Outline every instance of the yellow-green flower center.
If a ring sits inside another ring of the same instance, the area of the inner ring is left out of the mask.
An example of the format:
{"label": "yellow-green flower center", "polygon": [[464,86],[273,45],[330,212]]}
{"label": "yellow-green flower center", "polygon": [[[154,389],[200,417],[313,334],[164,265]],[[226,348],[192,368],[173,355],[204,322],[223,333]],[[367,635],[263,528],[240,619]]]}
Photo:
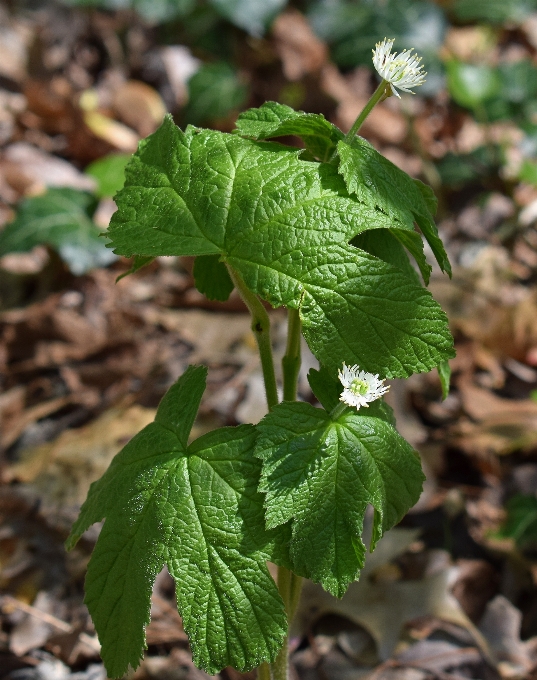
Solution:
{"label": "yellow-green flower center", "polygon": [[358,396],[364,396],[369,391],[369,386],[367,382],[356,378],[351,381],[349,389],[352,393]]}

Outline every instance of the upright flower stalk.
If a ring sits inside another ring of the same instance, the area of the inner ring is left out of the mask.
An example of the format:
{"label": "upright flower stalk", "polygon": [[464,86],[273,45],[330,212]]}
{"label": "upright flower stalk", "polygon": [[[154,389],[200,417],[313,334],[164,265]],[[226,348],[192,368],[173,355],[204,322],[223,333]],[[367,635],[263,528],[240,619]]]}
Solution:
{"label": "upright flower stalk", "polygon": [[413,53],[413,47],[397,54],[391,52],[395,39],[384,38],[382,42],[377,43],[373,52],[373,64],[377,72],[383,79],[345,137],[345,142],[350,143],[375,105],[392,94],[400,98],[398,89],[414,95],[412,88],[422,85],[425,81],[426,74],[421,63],[421,58]]}

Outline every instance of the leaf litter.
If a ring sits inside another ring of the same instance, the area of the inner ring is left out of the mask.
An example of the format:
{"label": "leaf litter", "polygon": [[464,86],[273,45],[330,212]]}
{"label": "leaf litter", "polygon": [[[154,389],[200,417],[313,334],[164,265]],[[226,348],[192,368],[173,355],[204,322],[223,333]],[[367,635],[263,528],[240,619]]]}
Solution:
{"label": "leaf litter", "polygon": [[[421,452],[428,477],[423,498],[398,529],[388,533],[366,565],[362,578],[340,602],[308,584],[294,631],[294,667],[299,677],[431,680],[435,678],[532,678],[537,667],[537,564],[534,553],[502,533],[510,497],[534,498],[537,492],[537,372],[536,221],[537,190],[531,180],[519,180],[527,141],[518,125],[504,121],[487,125],[440,93],[400,104],[387,100],[367,119],[363,135],[397,165],[436,186],[445,181],[439,226],[455,266],[452,283],[433,275],[431,289],[447,311],[458,342],[450,396],[442,403],[436,375],[419,375],[406,382],[396,381],[389,394],[401,427]],[[190,363],[209,363],[208,387],[195,428],[196,436],[223,424],[258,421],[264,414],[262,385],[247,316],[235,294],[222,306],[201,296],[194,286],[190,259],[162,258],[115,286],[114,280],[128,265],[122,261],[75,276],[50,247],[38,246],[28,252],[5,255],[0,262],[0,438],[2,454],[0,495],[1,677],[82,680],[104,678],[92,625],[82,604],[82,577],[98,528],[67,558],[61,546],[91,480],[98,478],[112,456],[151,418],[162,394]],[[156,128],[166,108],[180,115],[188,97],[188,81],[206,54],[193,44],[160,45],[145,22],[125,12],[87,13],[58,6],[41,10],[39,31],[35,15],[2,11],[0,114],[0,223],[12,222],[19,200],[41,194],[51,185],[92,192],[93,182],[82,170],[110,152],[133,150],[139,138]],[[269,98],[323,114],[346,130],[374,88],[370,68],[339,69],[331,60],[327,45],[312,33],[307,18],[293,8],[279,15],[270,34],[239,39],[236,55],[254,106]],[[148,629],[149,654],[134,678],[207,678],[193,666],[167,572],[158,577],[152,601],[153,620]],[[517,29],[507,26],[503,44],[486,31],[451,26],[442,49],[454,59],[473,61],[490,49],[491,64],[515,46],[524,58],[535,58],[531,17]],[[480,149],[501,142],[508,162],[502,169]],[[230,132],[238,110],[232,108],[209,123]],[[313,403],[305,378],[312,361],[306,347],[300,397]],[[274,335],[280,356],[284,316],[274,313]],[[102,227],[111,210],[102,198]],[[454,176],[449,154],[456,154],[456,170],[467,174]],[[239,674],[226,668],[221,677],[236,680]],[[485,178],[484,189],[475,185],[480,171]]]}

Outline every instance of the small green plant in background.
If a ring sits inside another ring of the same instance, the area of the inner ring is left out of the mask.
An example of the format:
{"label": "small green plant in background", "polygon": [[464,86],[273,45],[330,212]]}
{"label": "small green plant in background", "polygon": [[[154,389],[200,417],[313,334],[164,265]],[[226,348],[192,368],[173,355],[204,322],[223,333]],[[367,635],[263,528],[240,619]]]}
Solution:
{"label": "small green plant in background", "polygon": [[[66,545],[71,548],[92,523],[106,520],[88,567],[85,598],[102,645],[102,655],[109,677],[117,677],[138,664],[143,654],[153,580],[165,564],[176,582],[177,603],[196,664],[212,675],[229,665],[242,671],[258,666],[260,678],[287,678],[287,636],[305,576],[340,598],[360,573],[367,552],[361,535],[367,506],[375,509],[370,550],[419,498],[423,479],[418,455],[396,430],[392,410],[382,401],[387,379],[438,368],[445,391],[450,380],[447,360],[455,355],[445,314],[421,282],[408,257],[411,253],[426,285],[430,274],[417,224],[443,271],[450,274],[449,263],[433,219],[437,202],[431,190],[393,165],[356,133],[375,103],[400,90],[409,91],[424,81],[424,72],[413,52],[391,53],[393,41],[385,40],[374,51],[374,63],[383,80],[347,136],[321,115],[303,113],[273,102],[240,114],[234,134],[188,126],[183,133],[168,116],[160,128],[143,142],[127,166],[125,186],[116,196],[117,208],[106,234],[115,253],[135,259],[134,268],[161,255],[196,256],[194,274],[198,288],[212,299],[225,300],[235,287],[250,311],[264,378],[268,413],[259,424],[218,429],[187,443],[205,387],[207,368],[192,365],[164,395],[154,421],[129,442],[91,489]],[[283,401],[278,394],[270,337],[270,318],[261,300],[288,310],[288,338],[283,364]],[[320,408],[296,400],[302,335],[321,365],[307,376]],[[291,135],[301,138],[304,150],[266,140]],[[277,583],[269,576],[267,559],[278,565]]]}

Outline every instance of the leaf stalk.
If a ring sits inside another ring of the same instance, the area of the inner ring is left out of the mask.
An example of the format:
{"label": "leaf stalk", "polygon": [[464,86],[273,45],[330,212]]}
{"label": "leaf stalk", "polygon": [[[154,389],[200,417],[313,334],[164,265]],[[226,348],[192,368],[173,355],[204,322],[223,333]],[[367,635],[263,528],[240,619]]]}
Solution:
{"label": "leaf stalk", "polygon": [[367,117],[374,107],[374,106],[385,98],[389,84],[386,80],[382,80],[377,88],[363,109],[346,135],[343,141],[347,143],[351,143],[357,133]]}
{"label": "leaf stalk", "polygon": [[301,362],[301,322],[298,309],[288,308],[288,331],[286,352],[282,360],[283,378],[283,397],[284,401],[295,401],[297,397],[297,385]]}
{"label": "leaf stalk", "polygon": [[254,293],[250,291],[238,273],[230,266],[226,263],[231,279],[249,310],[251,315],[251,328],[257,343],[260,356],[266,395],[267,404],[269,411],[279,402],[270,335],[270,320],[267,312],[260,300]]}

